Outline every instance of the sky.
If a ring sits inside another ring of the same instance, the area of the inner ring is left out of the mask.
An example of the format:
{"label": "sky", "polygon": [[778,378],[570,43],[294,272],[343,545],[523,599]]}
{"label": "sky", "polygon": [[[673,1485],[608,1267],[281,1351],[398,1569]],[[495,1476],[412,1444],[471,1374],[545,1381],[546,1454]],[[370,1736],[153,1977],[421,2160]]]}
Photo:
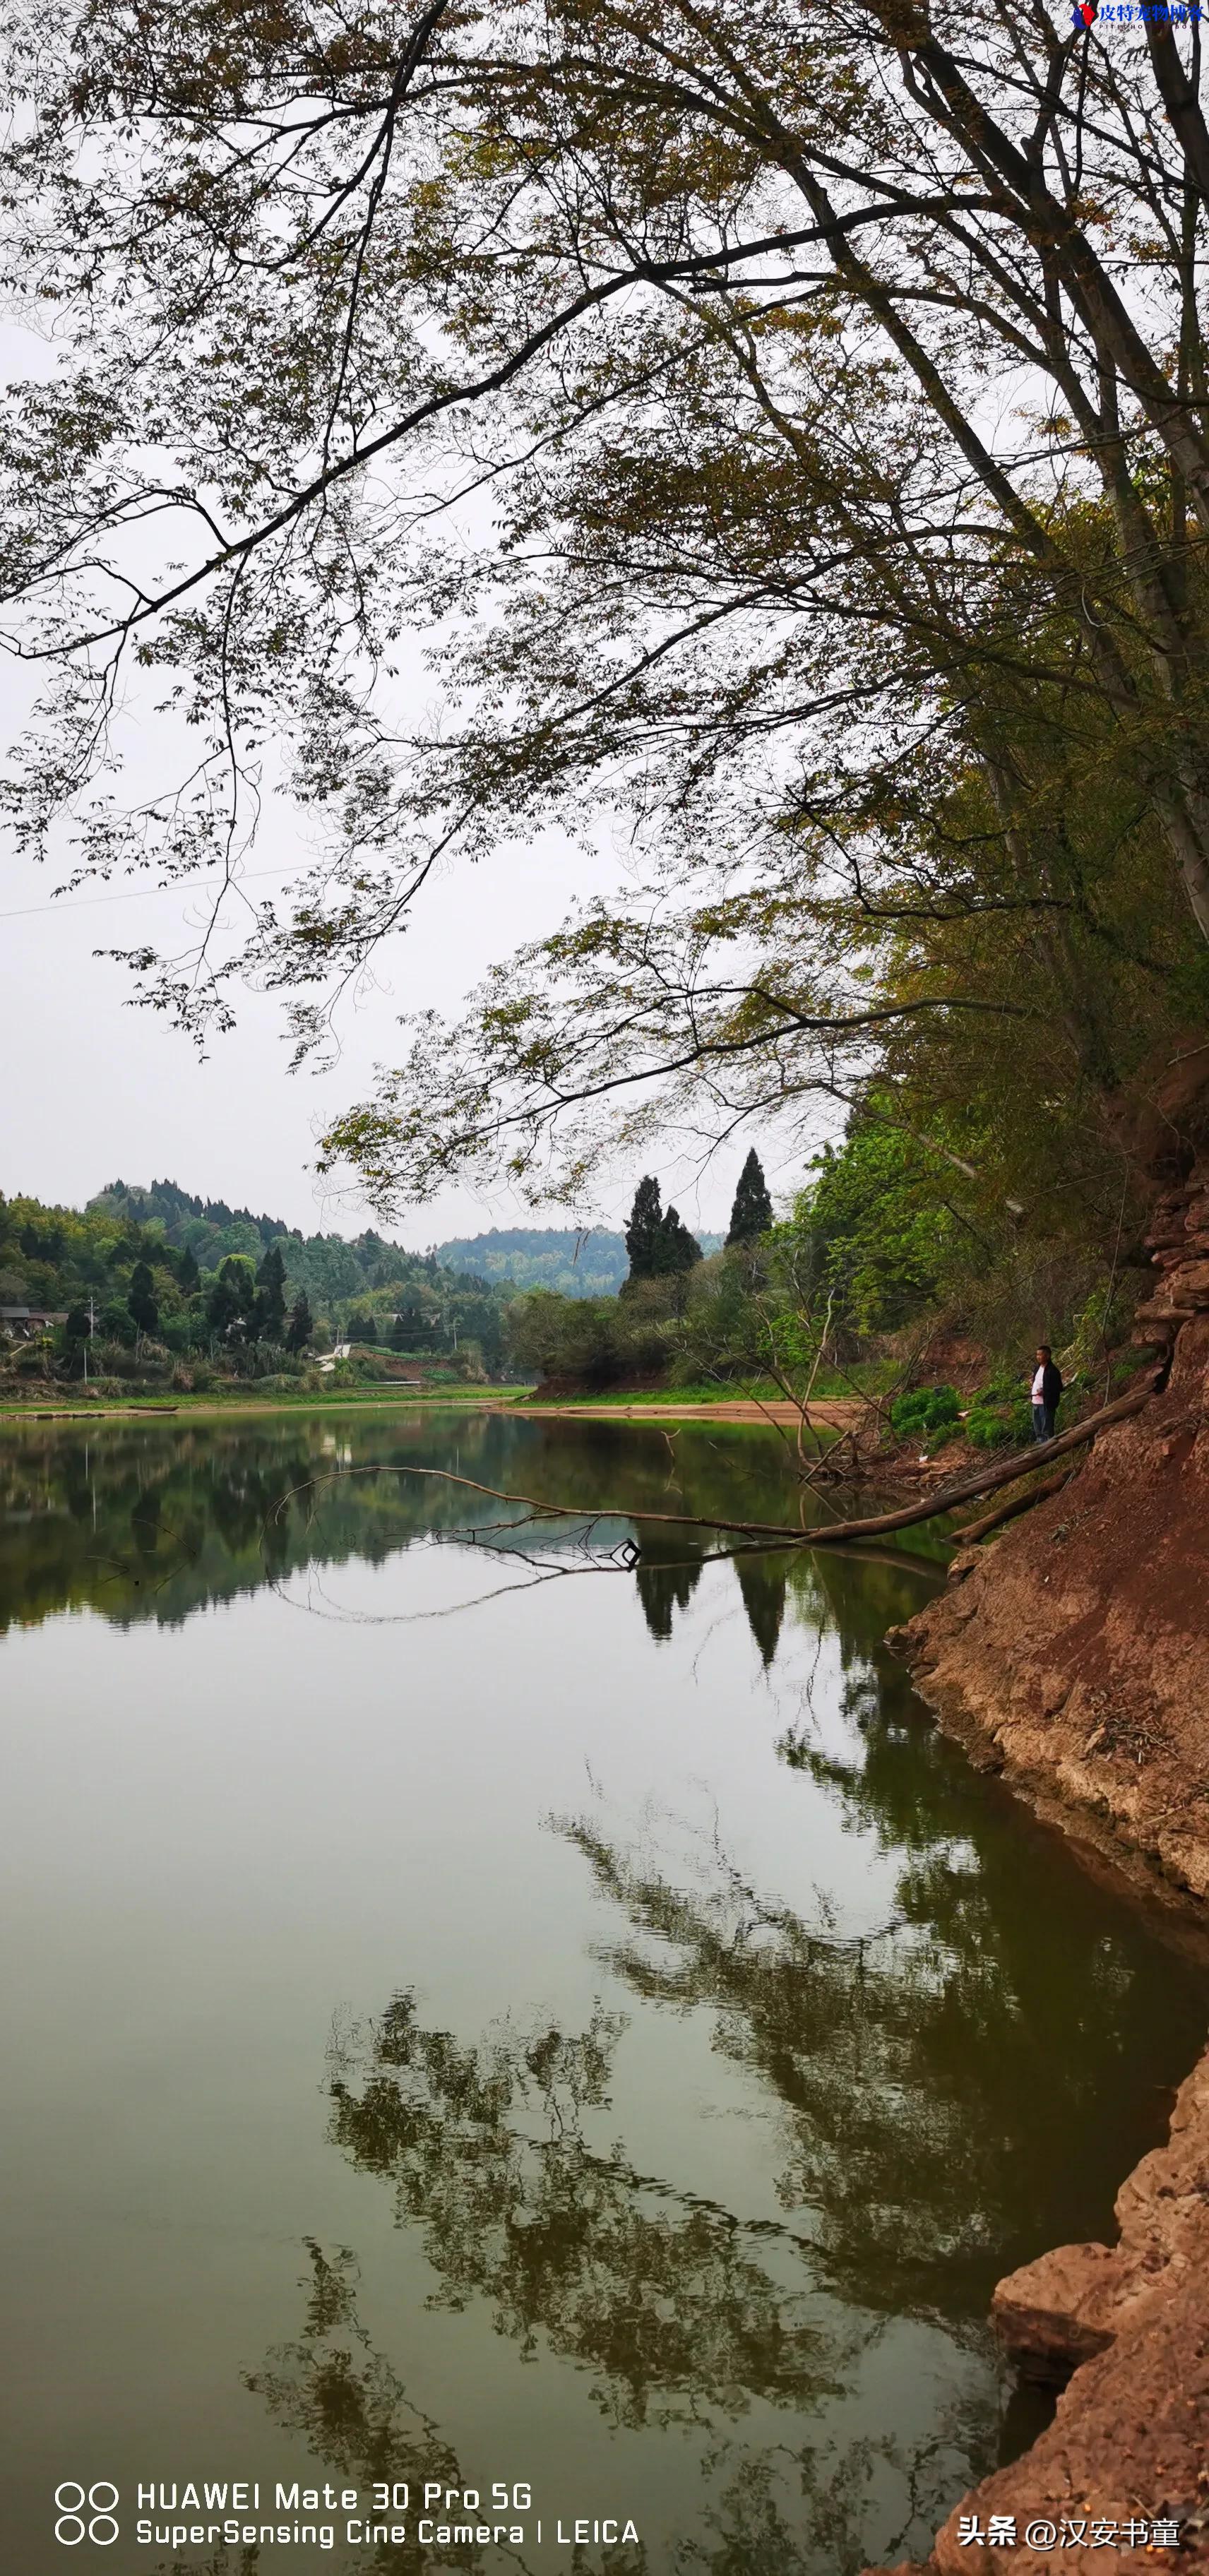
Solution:
{"label": "sky", "polygon": [[[559,925],[574,899],[613,892],[623,868],[603,836],[593,851],[554,831],[527,849],[514,846],[477,865],[455,859],[425,888],[409,929],[382,954],[373,988],[341,1012],[339,1060],[325,1070],[293,1072],[279,1001],[244,990],[234,1033],[213,1038],[204,1057],[160,1013],[132,1006],[130,971],[97,950],[149,941],[170,954],[205,915],[202,893],[128,879],[54,899],[55,878],[0,839],[0,1065],[6,1114],[0,1124],[0,1192],[77,1207],[115,1178],[136,1185],[167,1177],[191,1192],[269,1213],[303,1229],[355,1234],[374,1219],[364,1202],[316,1178],[317,1137],[338,1112],[371,1095],[375,1063],[395,1063],[402,1051],[398,1014],[433,1007],[450,1017],[492,964]],[[568,1222],[564,1211],[535,1212],[502,1189],[488,1197],[453,1187],[425,1207],[406,1211],[386,1229],[412,1249],[497,1226]],[[700,1172],[675,1142],[642,1156],[690,1226],[724,1231],[739,1167],[753,1136],[745,1135]],[[289,808],[271,803],[246,865],[260,895],[287,881],[298,834]],[[22,729],[33,697],[30,671],[0,655],[0,763]],[[0,376],[48,375],[56,358],[47,341],[10,323],[0,325]],[[593,1218],[624,1225],[638,1170],[602,1173]],[[146,727],[146,753],[137,745],[133,771],[150,785],[157,767],[154,715],[135,707],[130,721]],[[767,1167],[774,1194],[801,1180],[802,1150],[786,1165],[784,1140]]]}
{"label": "sky", "polygon": [[[159,1013],[131,1006],[129,970],[96,951],[152,939],[169,949],[200,918],[201,892],[118,884],[53,899],[54,876],[5,846],[0,851],[0,1064],[6,1113],[0,1125],[0,1192],[77,1207],[115,1178],[138,1184],[165,1177],[196,1193],[278,1216],[304,1230],[355,1234],[375,1219],[362,1201],[317,1180],[317,1136],[338,1110],[369,1094],[376,1061],[394,1061],[401,1047],[398,1014],[430,1006],[451,1015],[491,964],[558,925],[573,898],[611,891],[622,874],[604,846],[593,856],[555,833],[475,866],[454,860],[425,890],[411,928],[393,943],[369,994],[342,1010],[339,1061],[321,1072],[291,1072],[280,1004],[271,996],[242,992],[236,1031],[211,1039],[205,1058]],[[412,1249],[497,1226],[569,1222],[562,1211],[534,1212],[503,1189],[486,1197],[456,1187],[425,1207],[406,1211],[385,1230]],[[665,1155],[645,1154],[690,1225],[724,1231],[739,1165],[752,1139],[745,1137],[699,1180],[671,1139]],[[602,1224],[624,1224],[637,1174],[623,1170],[603,1176],[593,1214]],[[21,692],[0,663],[0,738],[7,744],[19,724]],[[269,871],[289,818],[278,813],[249,866]],[[770,1184],[787,1188],[801,1167],[796,1154],[790,1172],[769,1161]],[[268,874],[253,891],[274,891]]]}
{"label": "sky", "polygon": [[[455,863],[427,889],[413,928],[394,943],[371,994],[342,1013],[340,1059],[329,1071],[291,1073],[279,1004],[271,997],[245,992],[235,1033],[213,1039],[205,1059],[158,1013],[131,1007],[129,971],[94,951],[153,937],[167,946],[198,918],[199,895],[143,888],[114,899],[117,888],[52,900],[53,878],[6,850],[0,869],[0,1053],[6,1110],[0,1134],[0,1191],[78,1206],[113,1178],[140,1183],[167,1177],[194,1192],[272,1213],[308,1231],[358,1232],[370,1219],[363,1203],[333,1195],[313,1174],[317,1134],[335,1112],[368,1093],[375,1062],[394,1058],[399,1011],[431,1006],[450,1013],[489,965],[521,942],[556,926],[573,894],[605,889],[611,874],[603,859],[591,879],[581,851],[549,838],[540,848],[475,866]],[[426,1208],[408,1211],[389,1231],[413,1248],[492,1225],[567,1221],[534,1214],[504,1191],[486,1199],[452,1188]],[[686,1190],[682,1212],[704,1225],[714,1224],[733,1177],[734,1155],[701,1195]],[[622,1176],[603,1191],[602,1222],[623,1218],[631,1184]]]}

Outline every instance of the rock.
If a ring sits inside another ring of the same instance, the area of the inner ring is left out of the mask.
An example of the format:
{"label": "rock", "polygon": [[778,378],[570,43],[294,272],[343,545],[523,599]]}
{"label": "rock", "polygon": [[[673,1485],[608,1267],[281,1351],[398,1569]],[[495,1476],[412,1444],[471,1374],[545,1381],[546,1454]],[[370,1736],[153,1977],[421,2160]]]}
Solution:
{"label": "rock", "polygon": [[[1209,2404],[1209,2053],[1179,2090],[1168,2144],[1144,2158],[1118,2194],[1119,2245],[1065,2247],[1009,2276],[995,2293],[994,2314],[1006,2341],[1022,2335],[1023,2349],[1058,2368],[1065,2356],[1080,2363],[1058,2403],[1053,2423],[1022,2459],[992,2476],[957,2506],[937,2538],[932,2566],[938,2576],[1010,2566],[1014,2576],[1037,2576],[1052,2563],[1052,2545],[1004,2552],[961,2542],[961,2517],[974,2514],[985,2529],[991,2513],[1013,2515],[1022,2537],[1030,2520],[1088,2517],[1123,2524],[1167,2512],[1183,2524],[1179,2567],[1209,2569],[1209,2514],[1205,2513]],[[1113,2569],[1155,2568],[1156,2556],[1140,2547],[1113,2549]]]}
{"label": "rock", "polygon": [[1099,2243],[1062,2247],[1013,2272],[997,2285],[992,2302],[992,2320],[1005,2349],[1033,2377],[1068,2379],[1073,2366],[1106,2348],[1112,2339],[1112,2327],[1104,2322],[1100,2312],[1117,2278],[1115,2254]]}

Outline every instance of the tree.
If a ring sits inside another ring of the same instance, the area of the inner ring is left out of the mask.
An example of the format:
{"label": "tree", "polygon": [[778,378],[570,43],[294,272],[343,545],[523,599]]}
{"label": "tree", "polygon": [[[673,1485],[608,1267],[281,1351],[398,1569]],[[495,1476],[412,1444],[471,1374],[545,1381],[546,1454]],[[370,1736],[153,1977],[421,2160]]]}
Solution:
{"label": "tree", "polygon": [[88,1308],[78,1303],[70,1307],[66,1315],[63,1330],[64,1346],[69,1354],[78,1354],[91,1336],[92,1326]]}
{"label": "tree", "polygon": [[158,1329],[159,1311],[155,1296],[152,1271],[146,1262],[139,1260],[132,1271],[127,1301],[128,1310],[138,1333],[153,1337]]}
{"label": "tree", "polygon": [[180,1286],[188,1297],[198,1290],[200,1276],[198,1262],[191,1247],[187,1244],[179,1255],[177,1263],[177,1275]]}
{"label": "tree", "polygon": [[255,1338],[270,1342],[281,1341],[285,1328],[285,1264],[279,1248],[274,1242],[265,1254],[255,1274],[257,1293],[252,1311],[250,1328]]}
{"label": "tree", "polygon": [[206,1299],[206,1318],[212,1332],[224,1338],[242,1340],[248,1336],[255,1308],[256,1290],[254,1265],[246,1255],[230,1255],[223,1261]]}
{"label": "tree", "polygon": [[752,1243],[769,1230],[773,1221],[772,1205],[761,1164],[754,1147],[749,1152],[738,1179],[726,1241],[728,1246]]}
{"label": "tree", "polygon": [[[293,991],[301,1041],[322,1033],[326,974],[350,976],[400,923],[442,849],[488,849],[504,828],[598,796],[678,846],[747,851],[789,814],[852,858],[864,792],[959,720],[981,675],[1000,670],[1027,695],[1060,679],[1047,627],[1057,611],[1078,633],[1069,705],[1095,711],[1194,918],[1209,927],[1209,589],[1209,420],[1196,279],[1206,257],[1209,133],[1186,55],[1200,40],[1155,17],[1138,33],[873,0],[653,5],[432,9],[404,32],[362,3],[285,70],[275,20],[240,17],[228,48],[199,0],[124,21],[84,13],[10,38],[9,89],[23,101],[4,169],[11,290],[29,307],[51,282],[67,366],[16,391],[6,440],[8,592],[24,648],[66,675],[30,764],[23,828],[43,847],[65,802],[79,813],[85,867],[137,852],[209,867],[216,835],[236,826],[265,731],[292,737],[299,790],[351,822],[292,908],[264,907],[236,963]],[[192,725],[187,793],[146,803],[127,831],[97,777],[117,752],[103,720],[129,660],[165,675]],[[363,683],[407,621],[427,614],[444,644],[456,609],[470,610],[449,646],[466,721],[400,729]],[[132,953],[148,994],[192,1021],[228,1006],[209,946],[199,961]],[[492,481],[502,540],[489,557],[464,545],[455,514],[467,458]],[[378,1112],[341,1136],[382,1194],[399,1171],[398,1137]],[[182,551],[159,588],[143,578],[141,522],[170,499]],[[248,155],[248,127],[287,115],[291,151]],[[1147,294],[1121,284],[1122,241]]]}
{"label": "tree", "polygon": [[651,1176],[643,1176],[638,1184],[625,1235],[626,1248],[629,1259],[629,1281],[660,1276],[663,1269],[663,1214],[659,1182]]}
{"label": "tree", "polygon": [[305,1292],[299,1292],[289,1316],[285,1336],[287,1349],[293,1353],[298,1353],[305,1349],[310,1342],[314,1328],[311,1311]]}
{"label": "tree", "polygon": [[668,1276],[686,1273],[702,1260],[701,1246],[670,1204],[664,1215],[662,1229],[662,1274]]}
{"label": "tree", "polygon": [[642,1281],[668,1277],[689,1271],[701,1258],[701,1249],[672,1206],[662,1210],[660,1186],[654,1178],[644,1175],[638,1186],[625,1236],[630,1265],[627,1279],[622,1283],[622,1295]]}

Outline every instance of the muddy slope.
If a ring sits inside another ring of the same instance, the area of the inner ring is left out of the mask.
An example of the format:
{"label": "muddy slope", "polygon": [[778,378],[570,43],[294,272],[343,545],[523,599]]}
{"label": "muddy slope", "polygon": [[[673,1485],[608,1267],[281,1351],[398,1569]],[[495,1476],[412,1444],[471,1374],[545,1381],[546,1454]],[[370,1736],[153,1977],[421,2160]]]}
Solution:
{"label": "muddy slope", "polygon": [[[918,1690],[978,1763],[994,1767],[1033,1802],[1132,1866],[1209,1901],[1209,1167],[1204,1162],[1158,1208],[1150,1243],[1159,1281],[1139,1325],[1168,1346],[1168,1382],[1143,1413],[1105,1432],[1067,1487],[983,1548],[956,1559],[948,1591],[892,1640],[908,1658]],[[1049,2430],[1024,2457],[961,2501],[937,2538],[926,2576],[955,2576],[959,2569],[1037,2576],[1056,2562],[1129,2568],[1209,2567],[1209,2053],[1181,2087],[1168,2144],[1143,2160],[1118,2195],[1119,2244],[1058,2248],[998,2285],[993,2314],[1007,2349],[1038,2372],[1075,2368]],[[1181,2524],[1178,2553],[1132,2534],[1158,2515]],[[1014,2523],[1014,2542],[990,2542],[991,2514]]]}
{"label": "muddy slope", "polygon": [[1105,1431],[1065,1489],[981,1549],[956,1560],[947,1592],[897,1637],[922,1695],[979,1761],[1000,1767],[1013,1782],[1065,1807],[1202,1899],[1209,1898],[1209,1175],[1178,1207],[1161,1210],[1156,1235],[1180,1230],[1187,1252],[1167,1263],[1143,1329],[1166,1332],[1173,1348],[1168,1383],[1142,1413]]}

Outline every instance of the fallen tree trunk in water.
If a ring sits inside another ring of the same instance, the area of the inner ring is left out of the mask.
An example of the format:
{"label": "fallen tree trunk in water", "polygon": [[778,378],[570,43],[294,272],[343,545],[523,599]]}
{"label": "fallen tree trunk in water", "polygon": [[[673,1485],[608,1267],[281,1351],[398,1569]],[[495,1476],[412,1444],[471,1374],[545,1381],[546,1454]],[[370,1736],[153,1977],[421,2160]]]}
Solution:
{"label": "fallen tree trunk in water", "polygon": [[[891,1512],[804,1528],[787,1524],[735,1520],[609,1504],[586,1507],[555,1503],[510,1489],[499,1489],[445,1469],[391,1463],[335,1471],[335,1475],[312,1479],[279,1498],[270,1517],[276,1517],[295,1496],[351,1474],[399,1474],[438,1481],[555,1518],[589,1520],[616,1519],[644,1525],[699,1528],[759,1541],[776,1541],[785,1546],[816,1547],[879,1536],[947,1514],[959,1504],[1018,1480],[1033,1463],[1042,1464],[1043,1458],[1017,1455],[938,1491],[929,1498]],[[1114,1402],[1045,1445],[1044,1463],[1065,1455],[1094,1439],[1100,1430],[1141,1410],[1155,1391],[1153,1380]]]}
{"label": "fallen tree trunk in water", "polygon": [[1028,1510],[1037,1503],[1063,1488],[1073,1470],[1065,1464],[1058,1472],[1042,1478],[1033,1484],[1023,1493],[997,1505],[988,1513],[971,1523],[962,1525],[955,1535],[963,1544],[977,1542],[993,1530]]}

